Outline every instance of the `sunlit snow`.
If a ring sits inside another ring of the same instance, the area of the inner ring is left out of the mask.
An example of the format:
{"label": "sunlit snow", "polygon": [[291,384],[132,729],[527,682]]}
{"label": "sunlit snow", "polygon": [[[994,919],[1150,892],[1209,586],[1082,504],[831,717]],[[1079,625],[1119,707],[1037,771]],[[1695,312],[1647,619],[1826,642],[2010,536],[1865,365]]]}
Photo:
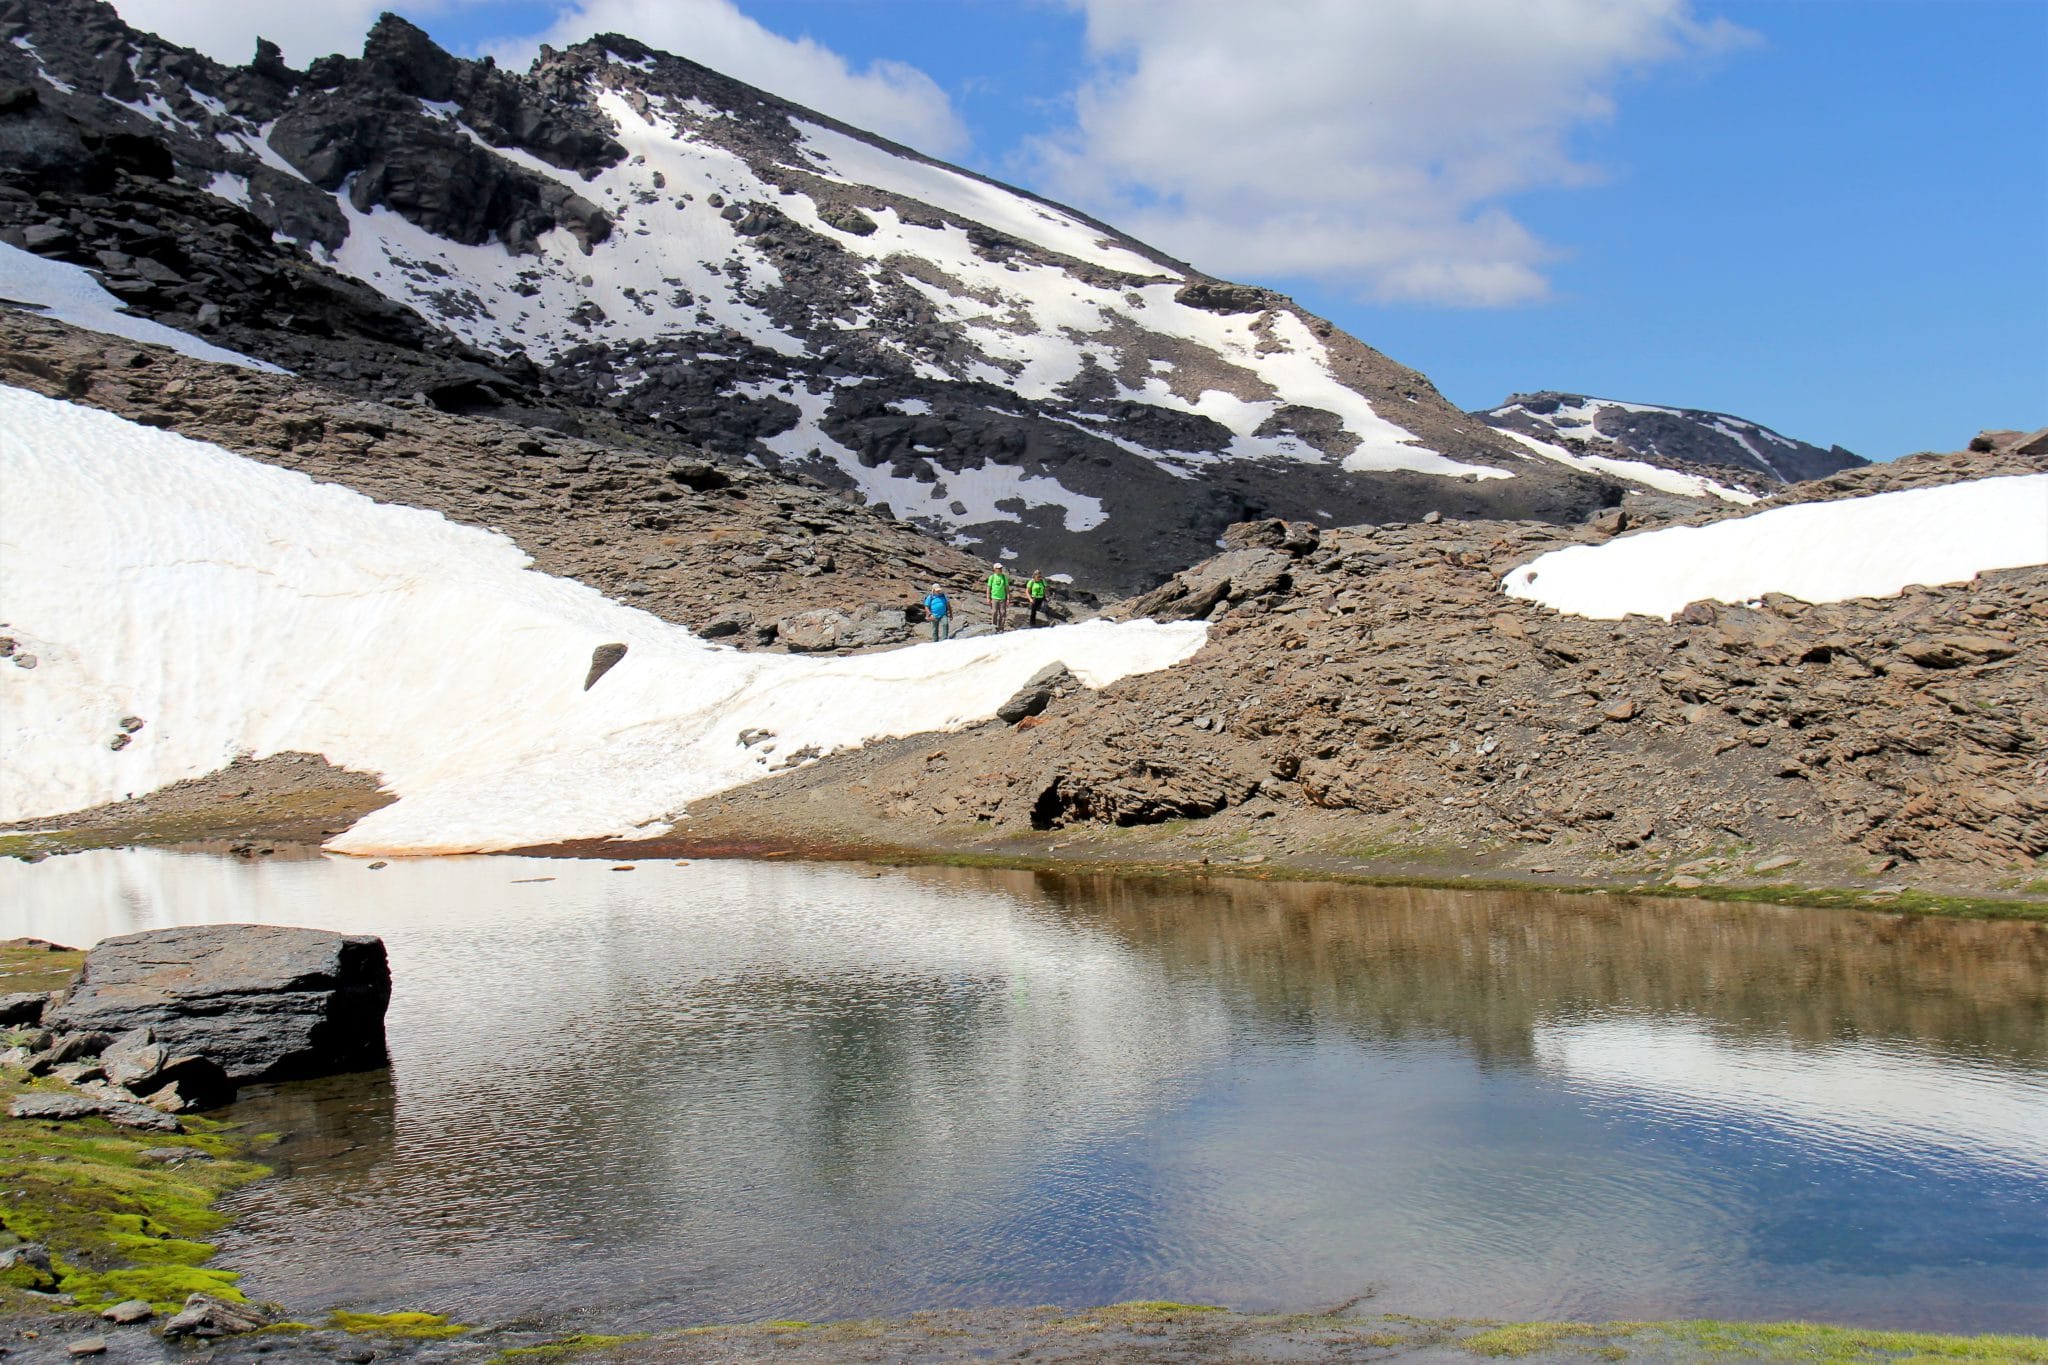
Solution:
{"label": "sunlit snow", "polygon": [[1998,477],[1834,501],[1796,504],[1696,527],[1676,527],[1553,551],[1507,574],[1504,591],[1573,615],[1612,620],[1632,613],[1669,618],[1692,601],[1746,602],[1773,592],[1816,603],[1895,594],[1910,584],[1938,585],[1968,581],[1984,571],[2048,563],[2048,473]]}
{"label": "sunlit snow", "polygon": [[[311,750],[344,767],[379,774],[400,798],[333,842],[343,852],[441,853],[659,830],[690,801],[759,776],[805,747],[829,751],[885,736],[954,728],[986,718],[1033,673],[1057,659],[1092,686],[1183,661],[1203,644],[1204,625],[1095,622],[834,659],[738,654],[574,582],[539,574],[510,540],[95,411],[0,387],[0,500],[37,511],[0,524],[0,622],[38,667],[0,666],[0,820],[73,811],[218,769],[239,755]],[[617,641],[630,652],[588,692],[582,686],[594,647]],[[109,747],[126,716],[145,722],[123,749]],[[747,729],[773,731],[772,741],[742,746]]]}

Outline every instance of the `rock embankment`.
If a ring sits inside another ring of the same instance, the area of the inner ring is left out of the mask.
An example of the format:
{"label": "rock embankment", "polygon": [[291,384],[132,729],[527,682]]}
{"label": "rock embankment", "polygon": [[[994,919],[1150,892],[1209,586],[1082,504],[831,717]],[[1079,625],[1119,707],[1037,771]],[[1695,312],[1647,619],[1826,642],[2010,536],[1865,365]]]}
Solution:
{"label": "rock embankment", "polygon": [[[2048,568],[1995,571],[1970,583],[1821,606],[1773,595],[1746,607],[1697,603],[1674,619],[1580,620],[1500,594],[1501,575],[1547,550],[1619,529],[1618,517],[1603,531],[1496,522],[1324,530],[1272,522],[1235,528],[1227,551],[1127,605],[1129,613],[1211,620],[1210,644],[1185,667],[1058,699],[1029,719],[842,757],[705,805],[682,830],[710,834],[732,821],[763,831],[781,817],[799,837],[918,844],[1194,822],[1180,838],[1249,859],[1322,850],[1431,850],[1559,875],[1687,882],[1754,875],[1837,877],[1910,872],[1985,887],[2034,875],[2048,841]],[[1787,500],[1848,496],[1965,477],[2039,470],[2048,458],[2006,453],[1923,457],[1847,473],[1789,492]],[[829,818],[812,793],[833,788]]]}

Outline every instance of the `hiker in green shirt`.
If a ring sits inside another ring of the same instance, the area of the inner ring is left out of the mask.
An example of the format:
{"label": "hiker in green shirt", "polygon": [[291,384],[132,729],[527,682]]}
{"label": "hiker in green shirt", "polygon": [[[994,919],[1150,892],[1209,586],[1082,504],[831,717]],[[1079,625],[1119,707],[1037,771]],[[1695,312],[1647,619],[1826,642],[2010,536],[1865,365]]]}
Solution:
{"label": "hiker in green shirt", "polygon": [[1000,565],[995,565],[987,580],[987,591],[993,614],[993,624],[998,632],[1006,629],[1007,606],[1012,579]]}
{"label": "hiker in green shirt", "polygon": [[1049,608],[1047,603],[1048,583],[1042,572],[1034,571],[1024,587],[1029,615],[1028,625],[1035,628],[1039,623],[1038,619],[1041,609],[1047,609],[1049,619]]}

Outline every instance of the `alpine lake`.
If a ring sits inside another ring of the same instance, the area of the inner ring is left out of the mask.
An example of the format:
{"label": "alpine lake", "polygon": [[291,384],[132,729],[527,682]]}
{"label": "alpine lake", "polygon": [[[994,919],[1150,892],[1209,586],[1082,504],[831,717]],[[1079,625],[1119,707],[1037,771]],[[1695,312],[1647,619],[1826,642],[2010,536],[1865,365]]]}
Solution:
{"label": "alpine lake", "polygon": [[250,1090],[224,1116],[283,1138],[265,1157],[278,1173],[229,1195],[218,1263],[242,1272],[245,1292],[305,1311],[418,1309],[476,1325],[533,1322],[616,1331],[774,1319],[833,1320],[937,1308],[1169,1300],[1294,1313],[1365,1301],[1399,1313],[1526,1319],[1790,1319],[1953,1332],[2048,1332],[2048,930],[2040,925],[1665,900],[757,861],[605,862],[491,856],[390,862],[119,850],[0,865],[0,932],[74,944],[169,924],[268,921],[382,935],[393,966],[389,1071]]}

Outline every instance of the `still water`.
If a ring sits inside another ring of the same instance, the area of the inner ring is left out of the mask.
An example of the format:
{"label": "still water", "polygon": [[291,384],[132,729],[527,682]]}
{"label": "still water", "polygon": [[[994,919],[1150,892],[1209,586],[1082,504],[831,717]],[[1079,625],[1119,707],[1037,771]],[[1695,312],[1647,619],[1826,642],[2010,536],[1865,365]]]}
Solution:
{"label": "still water", "polygon": [[253,1294],[294,1306],[426,1307],[474,1324],[528,1320],[628,1328],[780,1317],[824,1319],[938,1307],[1165,1298],[1303,1311],[1368,1296],[1385,1311],[1523,1318],[1789,1317],[1954,1330],[2048,1330],[2048,934],[2036,927],[1667,902],[732,862],[638,865],[518,859],[256,861],[129,850],[0,865],[0,931],[81,943],[146,927],[214,921],[294,923],[384,935],[394,968],[390,1074],[256,1091],[236,1113],[287,1134],[284,1174],[238,1194],[223,1254]]}

